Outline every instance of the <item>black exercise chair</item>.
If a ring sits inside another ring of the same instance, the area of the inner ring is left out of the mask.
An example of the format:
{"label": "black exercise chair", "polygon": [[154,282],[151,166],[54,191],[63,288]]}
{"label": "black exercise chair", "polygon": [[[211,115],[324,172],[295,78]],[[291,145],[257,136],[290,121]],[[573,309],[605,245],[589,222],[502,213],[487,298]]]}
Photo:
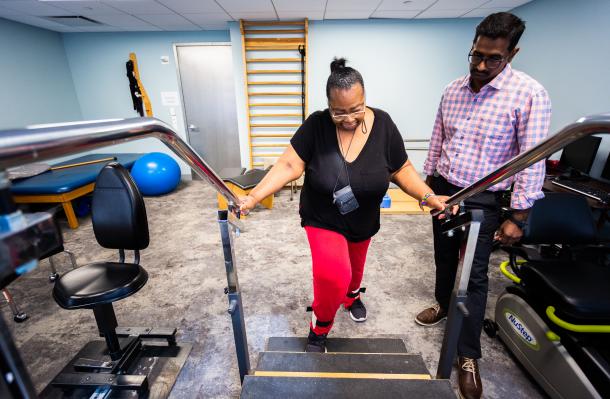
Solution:
{"label": "black exercise chair", "polygon": [[501,265],[502,272],[514,282],[498,299],[495,312],[495,323],[486,320],[486,331],[492,336],[498,331],[502,340],[535,378],[551,397],[574,397],[585,398],[610,397],[610,268],[605,261],[610,248],[600,245],[593,216],[584,196],[566,193],[547,193],[544,199],[537,201],[530,211],[524,232],[523,245],[502,248],[510,255],[510,261]]}
{"label": "black exercise chair", "polygon": [[[104,248],[119,249],[119,262],[95,262],[72,270],[57,278],[52,296],[63,309],[92,309],[101,336],[105,337],[105,344],[101,341],[89,342],[77,356],[51,383],[55,386],[65,388],[95,388],[101,386],[108,386],[113,389],[147,390],[146,376],[127,374],[142,345],[142,338],[167,339],[169,345],[175,345],[175,329],[125,328],[117,330],[117,322],[112,303],[133,295],[145,285],[149,275],[139,263],[139,251],[149,246],[148,222],[143,198],[128,171],[118,163],[110,163],[103,168],[97,178],[92,201],[92,224],[97,242]],[[125,262],[125,250],[134,250],[134,263]]]}

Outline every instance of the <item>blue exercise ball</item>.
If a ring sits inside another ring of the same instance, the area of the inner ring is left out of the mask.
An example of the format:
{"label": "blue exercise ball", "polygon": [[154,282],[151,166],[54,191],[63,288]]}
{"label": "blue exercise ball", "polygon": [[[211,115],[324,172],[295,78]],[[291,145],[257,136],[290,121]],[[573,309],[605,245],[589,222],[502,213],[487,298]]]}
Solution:
{"label": "blue exercise ball", "polygon": [[180,180],[180,168],[177,162],[173,158],[166,154],[157,152],[153,152],[140,157],[134,164],[131,170],[131,174],[141,193],[147,196],[153,196],[166,194],[174,190],[177,186]]}

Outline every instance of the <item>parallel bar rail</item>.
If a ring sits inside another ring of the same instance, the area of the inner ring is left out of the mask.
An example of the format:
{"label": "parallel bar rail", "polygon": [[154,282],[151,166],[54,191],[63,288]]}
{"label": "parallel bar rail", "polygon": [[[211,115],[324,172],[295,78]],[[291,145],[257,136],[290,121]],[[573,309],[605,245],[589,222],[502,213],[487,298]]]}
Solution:
{"label": "parallel bar rail", "polygon": [[583,117],[572,123],[529,150],[515,157],[497,169],[473,184],[463,189],[449,198],[447,202],[447,209],[451,209],[451,206],[458,205],[463,201],[509,178],[530,166],[544,159],[573,142],[583,137],[594,134],[605,133],[610,133],[610,113],[604,113]]}
{"label": "parallel bar rail", "polygon": [[0,131],[0,171],[10,167],[52,159],[97,148],[151,137],[159,139],[190,167],[198,175],[209,182],[229,203],[239,204],[238,198],[204,160],[165,123],[155,118],[132,118],[126,119],[42,125],[24,129]]}

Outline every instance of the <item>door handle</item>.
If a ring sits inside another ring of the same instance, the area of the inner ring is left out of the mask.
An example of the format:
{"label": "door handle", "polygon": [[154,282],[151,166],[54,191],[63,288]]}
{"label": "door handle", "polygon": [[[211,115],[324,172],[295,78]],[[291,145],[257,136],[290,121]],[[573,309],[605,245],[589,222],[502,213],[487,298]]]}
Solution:
{"label": "door handle", "polygon": [[199,131],[199,129],[196,125],[192,124],[189,124],[188,126],[188,130],[191,131]]}

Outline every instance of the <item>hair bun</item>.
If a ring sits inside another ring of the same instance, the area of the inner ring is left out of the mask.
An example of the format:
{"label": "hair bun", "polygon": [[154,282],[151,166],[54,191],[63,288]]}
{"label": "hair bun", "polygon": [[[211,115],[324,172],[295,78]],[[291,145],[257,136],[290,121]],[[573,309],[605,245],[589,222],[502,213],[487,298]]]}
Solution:
{"label": "hair bun", "polygon": [[345,68],[346,64],[346,59],[344,58],[337,58],[335,57],[333,61],[332,61],[330,65],[331,73],[333,73],[339,70],[340,69]]}

